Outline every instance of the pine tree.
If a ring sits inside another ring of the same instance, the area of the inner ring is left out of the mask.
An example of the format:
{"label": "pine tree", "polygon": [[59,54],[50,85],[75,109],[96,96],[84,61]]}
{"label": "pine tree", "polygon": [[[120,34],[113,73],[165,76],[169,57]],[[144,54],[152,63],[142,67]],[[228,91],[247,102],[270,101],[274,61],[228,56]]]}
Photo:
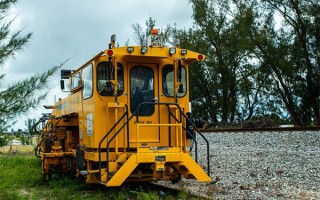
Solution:
{"label": "pine tree", "polygon": [[[54,74],[61,66],[55,66],[47,71],[27,78],[18,82],[7,85],[4,84],[4,80],[5,74],[0,72],[0,133],[10,127],[10,123],[18,116],[27,112],[31,109],[34,108],[46,97],[48,88],[47,87],[48,78]],[[14,57],[31,39],[32,33],[28,33],[23,36],[21,30],[13,33],[11,32],[10,27],[14,19],[8,21],[8,11],[18,0],[1,0],[0,3],[0,66],[4,64],[9,59]]]}

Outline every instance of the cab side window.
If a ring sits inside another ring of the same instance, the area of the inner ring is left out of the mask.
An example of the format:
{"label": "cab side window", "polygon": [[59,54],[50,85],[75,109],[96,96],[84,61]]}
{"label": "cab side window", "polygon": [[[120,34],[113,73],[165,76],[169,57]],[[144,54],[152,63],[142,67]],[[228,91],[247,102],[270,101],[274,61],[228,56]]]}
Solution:
{"label": "cab side window", "polygon": [[[162,70],[162,90],[164,95],[168,97],[174,97],[174,69],[173,65],[165,65]],[[187,87],[186,78],[186,71],[185,67],[182,66],[180,71],[177,72],[177,80],[179,75],[181,79],[181,84],[178,89],[177,91],[177,95],[178,97],[182,97],[186,95],[186,85]]]}
{"label": "cab side window", "polygon": [[83,93],[83,99],[86,99],[91,97],[92,96],[93,88],[92,83],[93,79],[92,74],[93,76],[92,69],[92,63],[82,70],[83,89],[82,91]]}
{"label": "cab side window", "polygon": [[[98,93],[102,96],[113,96],[114,94],[114,86],[111,82],[110,80],[114,80],[114,70],[110,62],[99,62],[97,66],[97,89]],[[117,88],[117,94],[118,96],[122,95],[122,94],[124,90],[124,86],[123,77],[124,77],[123,72],[123,67],[121,63],[117,63]]]}
{"label": "cab side window", "polygon": [[79,71],[78,73],[77,73],[71,77],[71,90],[73,90],[81,86],[80,73]]}

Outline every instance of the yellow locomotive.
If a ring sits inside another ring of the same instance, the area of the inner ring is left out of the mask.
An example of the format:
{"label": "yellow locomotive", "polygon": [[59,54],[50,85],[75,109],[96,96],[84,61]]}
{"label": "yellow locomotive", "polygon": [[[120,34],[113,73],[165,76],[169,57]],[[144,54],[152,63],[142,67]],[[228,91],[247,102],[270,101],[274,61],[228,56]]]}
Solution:
{"label": "yellow locomotive", "polygon": [[[49,115],[44,115],[41,119],[43,126],[35,152],[42,162],[42,173],[45,180],[50,179],[53,172],[66,173],[74,173],[78,176],[86,176],[86,183],[100,183],[108,186],[119,186],[125,182],[166,180],[177,181],[183,176],[187,178],[194,178],[201,182],[209,182],[210,178],[190,155],[190,140],[196,141],[195,133],[203,137],[207,143],[207,164],[208,174],[210,173],[209,152],[209,143],[198,130],[189,114],[190,109],[189,96],[188,68],[191,63],[204,60],[205,56],[201,54],[180,48],[178,44],[170,49],[162,44],[162,37],[155,28],[148,38],[148,46],[135,46],[115,47],[115,34],[111,38],[109,49],[103,51],[76,70],[61,70],[61,88],[65,91],[64,78],[69,80],[69,96],[56,102],[53,106],[44,106],[53,112]],[[195,143],[196,161],[197,159],[197,143]]]}

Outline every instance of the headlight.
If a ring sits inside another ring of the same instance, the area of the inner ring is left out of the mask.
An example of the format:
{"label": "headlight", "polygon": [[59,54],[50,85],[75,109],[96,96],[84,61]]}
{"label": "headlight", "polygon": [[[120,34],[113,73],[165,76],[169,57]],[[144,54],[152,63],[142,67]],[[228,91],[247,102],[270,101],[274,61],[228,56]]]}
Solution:
{"label": "headlight", "polygon": [[172,55],[176,53],[176,49],[172,47],[172,48],[169,49],[169,54]]}
{"label": "headlight", "polygon": [[134,47],[128,47],[127,50],[130,54],[131,53],[134,51]]}
{"label": "headlight", "polygon": [[141,52],[142,54],[147,53],[148,49],[148,47],[144,46],[141,47]]}

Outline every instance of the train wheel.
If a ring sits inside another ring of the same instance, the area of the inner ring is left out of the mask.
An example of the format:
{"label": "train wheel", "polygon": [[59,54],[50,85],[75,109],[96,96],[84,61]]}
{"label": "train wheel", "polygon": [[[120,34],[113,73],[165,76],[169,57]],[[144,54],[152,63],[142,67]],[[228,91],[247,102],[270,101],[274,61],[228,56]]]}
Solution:
{"label": "train wheel", "polygon": [[177,176],[172,179],[171,180],[172,184],[179,183],[177,182],[181,181],[181,175],[180,175],[178,176]]}

